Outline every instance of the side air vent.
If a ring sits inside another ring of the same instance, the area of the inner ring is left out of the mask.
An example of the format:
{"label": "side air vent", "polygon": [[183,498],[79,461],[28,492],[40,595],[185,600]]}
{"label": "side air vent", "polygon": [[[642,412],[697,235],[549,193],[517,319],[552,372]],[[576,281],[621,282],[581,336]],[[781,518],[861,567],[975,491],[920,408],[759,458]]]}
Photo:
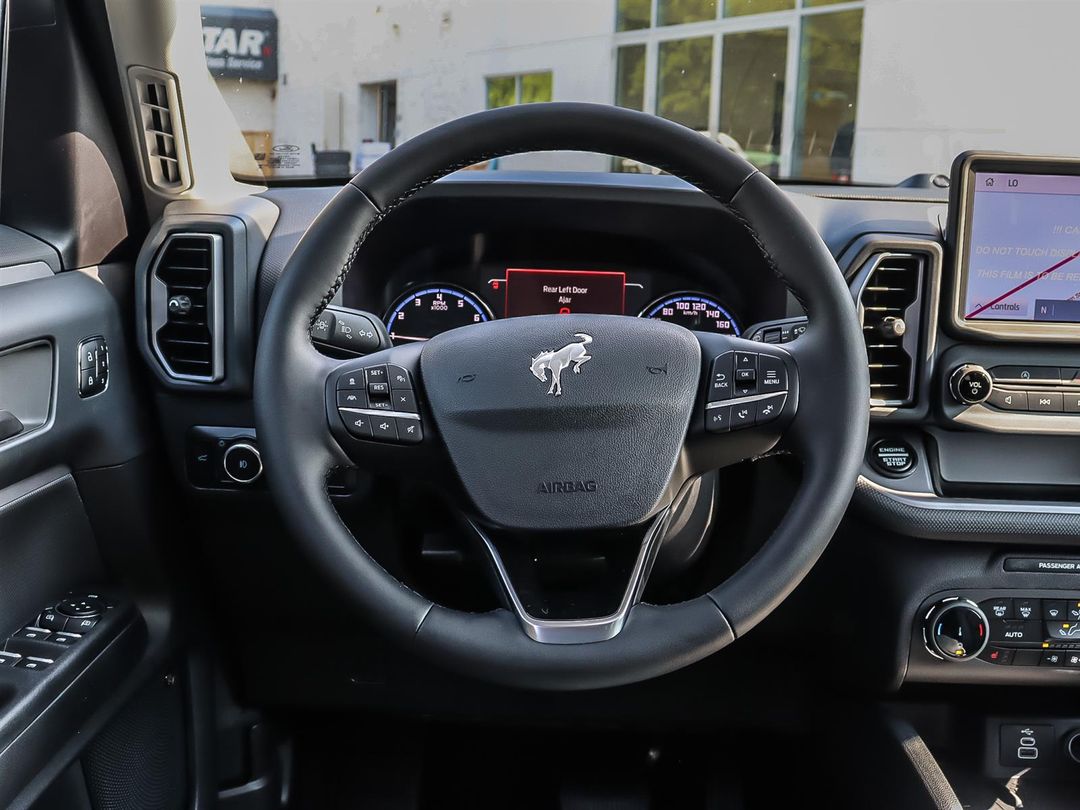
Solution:
{"label": "side air vent", "polygon": [[220,235],[204,233],[173,233],[163,243],[152,266],[150,282],[150,334],[155,354],[169,374],[176,379],[214,383],[223,377],[223,317],[222,282],[223,240]]}
{"label": "side air vent", "polygon": [[132,95],[143,147],[143,156],[147,182],[160,189],[172,193],[186,190],[190,185],[190,176],[183,124],[175,79],[170,74],[141,67],[132,67],[129,71]]}
{"label": "side air vent", "polygon": [[922,294],[927,258],[917,253],[884,252],[873,255],[858,275],[857,302],[868,357],[871,405],[900,407],[911,405],[915,398],[916,365]]}

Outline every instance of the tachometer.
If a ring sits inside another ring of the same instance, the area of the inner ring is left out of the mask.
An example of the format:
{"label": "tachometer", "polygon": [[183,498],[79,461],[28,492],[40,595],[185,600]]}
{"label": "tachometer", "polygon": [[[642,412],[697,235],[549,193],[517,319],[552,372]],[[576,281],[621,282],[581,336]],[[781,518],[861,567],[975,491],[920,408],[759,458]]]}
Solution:
{"label": "tachometer", "polygon": [[405,293],[395,301],[385,317],[388,333],[395,344],[426,340],[448,330],[475,323],[485,322],[493,318],[491,311],[476,295],[464,289],[446,285],[418,287]]}
{"label": "tachometer", "polygon": [[681,325],[690,330],[727,334],[737,336],[741,333],[735,320],[728,310],[714,298],[706,294],[693,292],[683,292],[665,296],[653,302],[640,313],[641,317],[654,318]]}

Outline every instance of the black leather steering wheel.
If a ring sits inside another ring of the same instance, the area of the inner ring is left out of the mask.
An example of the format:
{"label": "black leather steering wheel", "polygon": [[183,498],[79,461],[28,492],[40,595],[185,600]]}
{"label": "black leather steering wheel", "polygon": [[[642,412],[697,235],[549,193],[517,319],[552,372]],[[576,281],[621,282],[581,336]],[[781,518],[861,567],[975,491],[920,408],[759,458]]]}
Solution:
{"label": "black leather steering wheel", "polygon": [[[552,689],[599,688],[649,679],[698,661],[747,632],[773,610],[805,576],[833,536],[852,494],[867,435],[869,385],[863,341],[848,288],[827,247],[782,191],[747,162],[702,135],[654,116],[602,105],[550,102],[481,112],[427,131],[396,148],[345,185],[312,224],[297,247],[274,291],[260,334],[255,375],[255,419],[269,485],[287,525],[328,579],[367,617],[407,648],[459,671],[517,687]],[[784,347],[695,332],[655,320],[600,315],[535,316],[482,323],[350,361],[333,361],[314,349],[308,330],[350,272],[366,239],[385,217],[436,179],[466,166],[502,155],[545,150],[576,150],[626,156],[657,166],[694,184],[739,221],[810,316],[808,330]],[[375,562],[339,518],[326,492],[326,476],[346,464],[441,482],[456,493],[502,584],[505,607],[479,615],[441,607],[401,584]],[[771,537],[744,566],[708,594],[679,604],[658,606],[640,602],[642,588],[681,489],[702,473],[781,449],[800,456],[804,470],[798,492]],[[624,598],[612,615],[545,622],[525,611],[492,537],[498,532],[565,533],[619,528],[636,538],[634,565]],[[399,411],[400,443],[365,437],[376,409],[339,410],[338,389],[386,379],[388,373],[414,395],[416,414]],[[753,388],[741,373],[752,367],[759,376]]]}

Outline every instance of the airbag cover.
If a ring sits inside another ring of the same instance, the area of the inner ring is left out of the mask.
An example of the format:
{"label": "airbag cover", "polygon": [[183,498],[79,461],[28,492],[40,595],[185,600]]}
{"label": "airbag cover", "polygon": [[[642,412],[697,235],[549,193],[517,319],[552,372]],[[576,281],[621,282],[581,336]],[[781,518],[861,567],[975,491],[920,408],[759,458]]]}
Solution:
{"label": "airbag cover", "polygon": [[671,480],[681,453],[701,374],[700,346],[690,331],[662,321],[607,315],[549,315],[494,321],[445,332],[426,343],[421,356],[421,377],[434,420],[464,486],[483,519],[497,526],[525,530],[577,530],[631,526],[646,520],[671,499]]}

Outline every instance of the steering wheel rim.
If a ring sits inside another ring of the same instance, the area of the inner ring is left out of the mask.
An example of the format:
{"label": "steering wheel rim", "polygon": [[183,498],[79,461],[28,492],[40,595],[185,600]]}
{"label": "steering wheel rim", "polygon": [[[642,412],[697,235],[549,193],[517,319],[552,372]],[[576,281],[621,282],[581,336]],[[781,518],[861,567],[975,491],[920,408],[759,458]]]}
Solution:
{"label": "steering wheel rim", "polygon": [[[295,250],[272,296],[259,338],[254,385],[256,424],[268,482],[284,520],[319,568],[349,600],[399,643],[450,668],[517,687],[565,690],[606,687],[648,679],[691,664],[724,647],[766,617],[806,575],[836,531],[853,491],[866,441],[869,385],[861,332],[843,275],[817,233],[782,191],[747,162],[696,132],[647,114],[596,104],[551,103],[498,109],[472,115],[429,130],[393,150],[345,185],[313,222]],[[365,240],[386,216],[436,179],[472,164],[503,155],[546,150],[571,150],[623,155],[666,170],[699,188],[735,217],[753,238],[765,261],[802,303],[810,319],[807,332],[789,347],[804,387],[786,441],[804,459],[804,477],[787,513],[755,557],[707,595],[673,605],[636,604],[615,637],[595,643],[544,645],[523,634],[513,614],[504,609],[474,615],[436,605],[397,581],[371,558],[338,516],[326,492],[326,477],[351,459],[327,429],[326,403],[316,396],[340,365],[316,352],[308,328],[344,282]]]}

